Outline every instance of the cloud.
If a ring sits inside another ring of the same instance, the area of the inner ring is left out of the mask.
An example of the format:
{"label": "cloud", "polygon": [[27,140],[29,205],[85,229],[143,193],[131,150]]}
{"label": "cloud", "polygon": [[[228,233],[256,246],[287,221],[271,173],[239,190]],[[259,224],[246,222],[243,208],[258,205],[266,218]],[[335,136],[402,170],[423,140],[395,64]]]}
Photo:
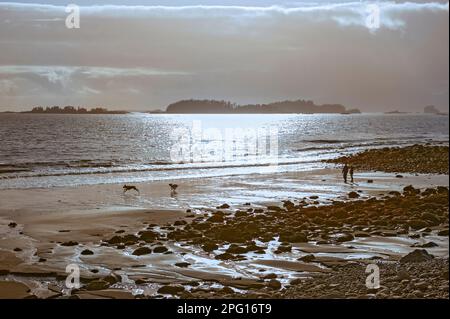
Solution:
{"label": "cloud", "polygon": [[4,91],[17,93],[0,96],[0,108],[7,106],[23,107],[37,105],[69,104],[90,106],[103,105],[110,107],[137,109],[162,108],[176,100],[184,98],[214,98],[231,100],[240,103],[267,102],[283,99],[310,98],[319,103],[341,103],[366,110],[414,109],[419,110],[426,104],[448,107],[448,3],[436,2],[380,2],[380,28],[372,31],[367,28],[367,3],[354,2],[271,5],[264,6],[220,6],[216,5],[152,6],[81,6],[81,29],[68,30],[64,24],[66,14],[64,6],[5,3],[0,3],[0,80]]}
{"label": "cloud", "polygon": [[107,78],[130,77],[161,76],[175,76],[190,75],[186,72],[168,71],[155,69],[137,68],[124,68],[102,67],[76,66],[50,66],[28,65],[4,65],[0,67],[0,75],[36,75],[47,79],[51,83],[57,83],[66,84],[74,75],[81,76],[92,79]]}
{"label": "cloud", "polygon": [[[449,12],[449,3],[435,2],[402,2],[382,1],[378,2],[368,1],[349,1],[351,2],[323,3],[306,2],[292,6],[273,5],[265,6],[221,5],[184,5],[176,6],[154,5],[98,5],[80,6],[81,15],[91,17],[140,18],[163,17],[203,17],[208,16],[240,18],[276,17],[280,15],[289,16],[296,16],[306,19],[311,19],[320,21],[330,19],[343,26],[350,26],[354,25],[365,26],[368,15],[368,8],[374,5],[378,6],[381,15],[380,26],[393,29],[403,27],[405,23],[400,16],[405,13],[431,11]],[[23,12],[24,11],[66,16],[66,7],[57,5],[7,2],[0,4],[0,10],[15,11]],[[50,18],[58,22],[60,18]],[[35,21],[46,21],[43,19]]]}

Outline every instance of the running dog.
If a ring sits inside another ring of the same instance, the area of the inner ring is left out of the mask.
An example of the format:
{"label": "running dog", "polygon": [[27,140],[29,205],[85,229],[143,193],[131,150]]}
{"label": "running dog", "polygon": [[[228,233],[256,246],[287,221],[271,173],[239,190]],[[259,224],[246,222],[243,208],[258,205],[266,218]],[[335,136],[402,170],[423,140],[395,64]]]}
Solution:
{"label": "running dog", "polygon": [[123,187],[123,193],[125,193],[130,190],[135,190],[139,195],[140,193],[140,192],[136,186],[128,185],[125,184]]}
{"label": "running dog", "polygon": [[178,185],[176,184],[169,184],[169,185],[171,189],[171,196],[175,196],[177,194],[176,190],[178,187]]}

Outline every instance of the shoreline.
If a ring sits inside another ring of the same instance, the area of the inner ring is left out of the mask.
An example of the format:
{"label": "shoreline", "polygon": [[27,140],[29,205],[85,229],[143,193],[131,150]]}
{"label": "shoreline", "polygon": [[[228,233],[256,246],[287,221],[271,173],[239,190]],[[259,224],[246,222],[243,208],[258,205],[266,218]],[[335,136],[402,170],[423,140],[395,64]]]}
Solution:
{"label": "shoreline", "polygon": [[[250,254],[246,260],[218,260],[198,247],[178,240],[154,242],[150,248],[165,247],[166,251],[138,257],[132,254],[142,243],[132,249],[126,245],[118,249],[103,242],[123,233],[133,235],[148,229],[167,236],[173,230],[221,211],[231,215],[250,208],[266,210],[268,206],[280,206],[283,200],[303,200],[317,207],[333,206],[337,202],[352,203],[347,194],[354,192],[359,195],[358,200],[367,201],[374,197],[380,198],[393,191],[399,191],[411,184],[418,188],[448,186],[448,175],[425,175],[405,174],[401,179],[391,173],[371,172],[357,172],[355,185],[343,184],[339,169],[326,169],[309,172],[294,172],[271,175],[237,176],[191,180],[177,180],[180,185],[177,197],[171,197],[167,181],[137,184],[142,195],[123,195],[120,184],[75,187],[0,191],[0,226],[5,237],[0,243],[0,282],[19,282],[31,288],[31,293],[39,298],[64,297],[68,293],[63,286],[65,265],[72,262],[81,265],[81,278],[86,287],[75,294],[80,298],[117,298],[169,297],[174,295],[157,293],[164,287],[175,294],[187,298],[220,296],[245,297],[240,293],[249,290],[267,297],[281,296],[289,291],[292,282],[325,275],[336,266],[377,257],[399,256],[399,252],[392,254],[389,249],[399,250],[403,255],[412,250],[411,245],[417,241],[399,236],[387,242],[385,236],[372,235],[369,242],[364,238],[355,238],[352,244],[356,249],[349,249],[341,245],[292,244],[291,252],[275,253],[280,242],[276,240],[268,245],[264,254]],[[439,258],[448,258],[448,237],[431,236],[440,247],[430,249]],[[261,276],[274,277],[285,288],[266,291],[267,279],[261,280]],[[297,261],[299,255],[315,254],[320,262],[311,264]],[[110,285],[101,281],[112,274],[120,273],[121,280]],[[159,203],[152,202],[150,198],[158,198]],[[88,249],[93,255],[82,255]],[[9,227],[12,222],[18,224],[13,228]],[[372,250],[381,244],[381,250]],[[229,208],[216,209],[222,205]]]}

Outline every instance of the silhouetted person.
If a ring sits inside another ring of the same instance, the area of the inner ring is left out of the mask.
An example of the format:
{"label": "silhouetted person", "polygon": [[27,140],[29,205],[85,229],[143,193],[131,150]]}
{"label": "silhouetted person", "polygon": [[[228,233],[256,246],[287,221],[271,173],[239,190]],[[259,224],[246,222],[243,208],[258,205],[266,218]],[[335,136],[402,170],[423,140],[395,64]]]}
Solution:
{"label": "silhouetted person", "polygon": [[343,178],[344,178],[344,182],[347,183],[347,178],[349,170],[349,166],[346,164],[345,164],[342,170]]}
{"label": "silhouetted person", "polygon": [[354,181],[354,175],[353,177],[354,173],[354,167],[352,166],[350,166],[349,172],[351,180],[351,183],[355,182]]}

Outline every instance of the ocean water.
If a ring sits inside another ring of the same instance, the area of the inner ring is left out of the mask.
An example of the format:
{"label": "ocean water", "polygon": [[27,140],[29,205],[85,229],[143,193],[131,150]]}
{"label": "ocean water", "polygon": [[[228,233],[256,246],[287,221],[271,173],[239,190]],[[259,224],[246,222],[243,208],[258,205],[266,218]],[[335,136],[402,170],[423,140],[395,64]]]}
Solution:
{"label": "ocean water", "polygon": [[448,116],[416,114],[360,114],[350,115],[330,114],[310,115],[286,114],[254,115],[169,115],[133,113],[124,115],[0,114],[0,189],[53,187],[109,183],[136,182],[181,178],[197,178],[262,173],[268,167],[277,171],[307,170],[323,167],[322,160],[368,148],[432,142],[448,143],[449,120]]}

